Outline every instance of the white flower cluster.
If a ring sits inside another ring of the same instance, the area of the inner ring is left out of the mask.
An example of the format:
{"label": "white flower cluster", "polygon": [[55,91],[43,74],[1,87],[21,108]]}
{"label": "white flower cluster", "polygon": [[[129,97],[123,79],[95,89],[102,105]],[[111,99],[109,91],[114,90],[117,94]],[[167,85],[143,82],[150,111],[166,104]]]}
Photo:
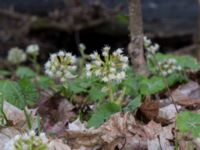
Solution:
{"label": "white flower cluster", "polygon": [[154,56],[155,54],[159,49],[160,47],[157,43],[153,45],[152,46],[152,41],[145,36],[144,39],[144,46],[147,51],[147,58],[152,58],[153,54]]}
{"label": "white flower cluster", "polygon": [[27,57],[25,52],[23,50],[16,47],[13,48],[12,47],[9,51],[7,59],[10,63],[14,64],[18,64],[23,62],[26,61]]}
{"label": "white flower cluster", "polygon": [[45,134],[46,133],[41,133],[38,135],[34,132],[36,131],[29,131],[29,132],[22,135],[17,135],[6,143],[5,144],[3,148],[3,150],[48,150],[48,145],[49,141]]}
{"label": "white flower cluster", "polygon": [[86,48],[86,46],[82,43],[79,44],[79,49],[84,51]]}
{"label": "white flower cluster", "polygon": [[36,44],[31,44],[33,45],[29,45],[26,49],[26,52],[27,54],[36,56],[39,55],[39,46]]}
{"label": "white flower cluster", "polygon": [[68,79],[76,77],[74,74],[77,69],[76,63],[77,61],[76,57],[71,54],[71,53],[63,51],[59,51],[58,53],[51,54],[50,59],[46,62],[45,67],[45,73],[50,77],[60,79],[61,82],[66,82]]}
{"label": "white flower cluster", "polygon": [[158,62],[158,66],[157,70],[161,73],[159,74],[165,77],[175,72],[181,71],[182,69],[182,67],[178,65],[177,64],[176,60],[172,58],[168,58],[170,59],[167,59],[163,61]]}
{"label": "white flower cluster", "polygon": [[106,46],[105,46],[102,51],[102,57],[96,52],[90,55],[91,61],[91,63],[87,64],[86,65],[86,74],[89,78],[92,75],[94,75],[100,78],[104,82],[114,81],[113,80],[120,82],[125,78],[126,74],[125,72],[128,67],[128,57],[123,55],[122,52],[123,52],[122,49],[119,48],[111,54],[109,54],[110,50],[110,47]]}

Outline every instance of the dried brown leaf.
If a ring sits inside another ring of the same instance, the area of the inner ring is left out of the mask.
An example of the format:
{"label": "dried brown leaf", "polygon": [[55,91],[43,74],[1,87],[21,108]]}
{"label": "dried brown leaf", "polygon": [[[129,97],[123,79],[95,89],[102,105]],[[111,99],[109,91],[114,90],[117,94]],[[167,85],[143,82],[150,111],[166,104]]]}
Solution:
{"label": "dried brown leaf", "polygon": [[159,107],[159,101],[155,101],[151,100],[149,99],[150,98],[146,99],[140,107],[139,110],[139,114],[143,116],[148,121],[156,119],[157,115],[158,117]]}

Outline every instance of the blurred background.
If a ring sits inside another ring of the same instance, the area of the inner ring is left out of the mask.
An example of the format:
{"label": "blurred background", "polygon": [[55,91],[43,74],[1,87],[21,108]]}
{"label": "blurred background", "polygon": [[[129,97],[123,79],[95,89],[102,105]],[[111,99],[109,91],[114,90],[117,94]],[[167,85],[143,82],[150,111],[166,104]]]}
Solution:
{"label": "blurred background", "polygon": [[[84,43],[87,48],[87,52],[102,48],[105,44],[109,45],[113,48],[120,47],[126,48],[129,42],[128,19],[128,5],[126,0],[0,0],[0,56],[5,56],[10,48],[16,46],[23,48],[32,43],[38,43],[41,48],[40,60],[42,61],[47,59],[49,55],[47,54],[58,50],[59,49],[64,49],[71,51],[75,54],[79,54],[78,49],[78,43]],[[194,44],[198,35],[198,0],[179,0],[181,1],[169,0],[165,1],[161,0],[142,0],[142,9],[144,24],[144,33],[155,41],[159,43],[163,52],[177,52],[187,50],[193,51],[195,48]]]}

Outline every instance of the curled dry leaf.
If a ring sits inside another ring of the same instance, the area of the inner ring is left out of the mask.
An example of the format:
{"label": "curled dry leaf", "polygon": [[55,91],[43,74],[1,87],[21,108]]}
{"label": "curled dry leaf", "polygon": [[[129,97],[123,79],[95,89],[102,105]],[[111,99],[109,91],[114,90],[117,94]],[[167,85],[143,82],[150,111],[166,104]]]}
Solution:
{"label": "curled dry leaf", "polygon": [[149,98],[147,98],[142,104],[139,109],[138,114],[138,116],[142,117],[140,116],[142,116],[148,121],[156,119],[157,115],[158,117],[159,107],[159,101],[154,101]]}

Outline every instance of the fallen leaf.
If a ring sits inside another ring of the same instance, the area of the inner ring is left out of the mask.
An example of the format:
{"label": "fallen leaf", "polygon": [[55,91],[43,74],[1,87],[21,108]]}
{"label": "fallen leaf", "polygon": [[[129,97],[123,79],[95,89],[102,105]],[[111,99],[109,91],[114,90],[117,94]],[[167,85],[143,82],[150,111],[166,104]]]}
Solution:
{"label": "fallen leaf", "polygon": [[153,120],[158,116],[159,108],[159,101],[156,101],[150,100],[148,97],[142,104],[139,109],[138,116],[142,116],[141,115],[147,119],[147,121]]}
{"label": "fallen leaf", "polygon": [[146,138],[148,139],[152,139],[158,136],[162,130],[162,129],[161,125],[153,121],[150,121],[148,124],[143,127],[146,134]]}
{"label": "fallen leaf", "polygon": [[191,81],[186,84],[182,85],[180,85],[174,92],[173,90],[172,96],[177,104],[184,106],[194,106],[192,107],[200,106],[200,87],[198,83]]}
{"label": "fallen leaf", "polygon": [[50,143],[49,144],[49,150],[71,150],[71,149],[68,145],[64,144],[61,140],[57,139],[53,140],[52,139]]}
{"label": "fallen leaf", "polygon": [[[170,122],[173,122],[175,119],[177,112],[175,106],[172,104],[170,104],[170,105],[163,107],[159,109],[159,113],[158,118],[161,118],[166,120]],[[182,107],[177,105],[176,107],[177,107],[179,111],[181,108]]]}
{"label": "fallen leaf", "polygon": [[24,112],[11,104],[5,101],[4,102],[3,109],[5,114],[6,114],[7,119],[13,123],[14,125],[18,125],[18,124],[22,125],[25,121],[25,119]]}
{"label": "fallen leaf", "polygon": [[[74,118],[75,118],[75,113],[73,112],[74,106],[66,99],[57,93],[54,93],[48,97],[42,96],[46,98],[40,102],[38,107],[38,111],[42,119],[42,126],[45,131],[52,132],[58,131],[59,132],[63,130],[65,126],[65,124]],[[45,92],[44,94],[46,94]]]}
{"label": "fallen leaf", "polygon": [[68,129],[74,131],[82,131],[86,129],[86,124],[82,123],[81,124],[80,118],[77,118],[76,120],[71,123],[68,124]]}

